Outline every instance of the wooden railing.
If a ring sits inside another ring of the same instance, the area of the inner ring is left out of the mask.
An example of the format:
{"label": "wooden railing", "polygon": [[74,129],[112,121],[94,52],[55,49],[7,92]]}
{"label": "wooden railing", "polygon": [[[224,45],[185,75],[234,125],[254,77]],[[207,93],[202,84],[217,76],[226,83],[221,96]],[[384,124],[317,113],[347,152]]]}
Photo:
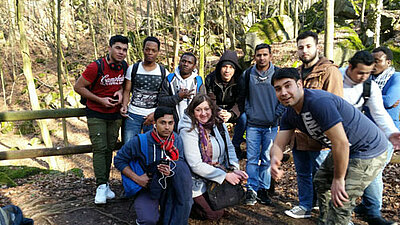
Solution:
{"label": "wooden railing", "polygon": [[[74,117],[79,117],[86,116],[86,112],[84,108],[73,108],[69,109],[42,110],[23,111],[19,111],[13,112],[14,111],[2,112],[0,114],[0,122],[16,121],[20,121],[42,119],[52,119]],[[78,145],[74,146],[61,147],[49,148],[30,149],[20,150],[16,150],[0,151],[0,160],[20,159],[50,156],[66,155],[88,153],[92,152],[92,145]],[[116,148],[117,149],[121,148],[121,143],[117,143]]]}

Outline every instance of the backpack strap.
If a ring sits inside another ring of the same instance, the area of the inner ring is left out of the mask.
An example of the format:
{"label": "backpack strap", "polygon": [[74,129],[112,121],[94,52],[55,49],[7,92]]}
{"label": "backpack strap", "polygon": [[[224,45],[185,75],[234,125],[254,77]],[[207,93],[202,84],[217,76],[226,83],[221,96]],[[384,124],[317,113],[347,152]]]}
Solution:
{"label": "backpack strap", "polygon": [[171,73],[167,76],[167,80],[170,84],[175,75],[175,73]]}
{"label": "backpack strap", "polygon": [[[140,145],[141,151],[144,156],[144,157],[146,161],[146,165],[148,165],[149,164],[148,159],[147,137],[146,134],[138,134]],[[146,168],[141,165],[144,170]],[[140,160],[139,161],[140,163]]]}
{"label": "backpack strap", "polygon": [[249,85],[250,77],[252,66],[246,70],[245,73],[245,80],[246,94],[246,98],[250,97],[249,96]]}
{"label": "backpack strap", "polygon": [[102,58],[100,59],[98,59],[94,62],[96,62],[98,68],[97,69],[97,75],[95,79],[91,85],[89,90],[92,90],[95,86],[98,80],[102,75],[103,77],[104,63]]}
{"label": "backpack strap", "polygon": [[195,77],[197,85],[196,92],[197,94],[199,92],[200,88],[203,83],[202,77],[200,76],[196,76],[196,79]]}
{"label": "backpack strap", "polygon": [[225,153],[227,161],[229,166],[233,166],[230,163],[229,153],[228,148],[225,132],[225,130],[222,123],[217,123],[217,127],[220,134],[221,135],[224,142],[225,149]]}
{"label": "backpack strap", "polygon": [[371,93],[371,85],[372,81],[370,79],[366,80],[363,84],[363,91],[362,96],[364,99],[364,103],[365,105],[368,100],[369,100]]}
{"label": "backpack strap", "polygon": [[133,91],[134,85],[133,86],[134,80],[135,78],[137,73],[140,61],[132,65],[131,76],[131,83],[132,83],[131,87],[131,91]]}
{"label": "backpack strap", "polygon": [[128,70],[128,65],[126,61],[124,59],[122,62],[123,75],[125,76],[126,74],[127,68]]}
{"label": "backpack strap", "polygon": [[160,64],[158,64],[160,68],[161,72],[162,80],[164,80],[166,76],[166,70],[164,66]]}

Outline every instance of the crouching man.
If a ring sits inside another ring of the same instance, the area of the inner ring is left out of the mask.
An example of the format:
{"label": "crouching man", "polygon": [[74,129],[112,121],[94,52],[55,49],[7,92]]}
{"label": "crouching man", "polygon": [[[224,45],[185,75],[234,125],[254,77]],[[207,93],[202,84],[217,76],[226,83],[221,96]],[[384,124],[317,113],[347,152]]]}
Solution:
{"label": "crouching man", "polygon": [[[145,133],[145,139],[135,136],[120,149],[114,159],[114,164],[117,169],[121,171],[123,175],[132,180],[137,184],[142,187],[140,191],[135,194],[134,207],[137,217],[136,224],[157,224],[158,220],[164,224],[188,224],[188,220],[192,203],[192,199],[191,192],[192,188],[191,173],[184,159],[183,147],[181,138],[173,131],[174,125],[173,109],[166,107],[158,107],[154,113],[155,124],[153,129]],[[143,166],[144,174],[139,176],[131,168],[130,163],[135,160]],[[143,139],[147,141],[147,154],[143,154],[144,143]],[[142,146],[140,141],[143,141]]]}
{"label": "crouching man", "polygon": [[[370,120],[345,100],[333,94],[320,90],[303,89],[303,84],[296,69],[284,68],[275,73],[272,78],[272,84],[275,89],[278,100],[288,108],[282,118],[280,130],[271,149],[271,174],[273,178],[278,179],[282,177],[283,171],[279,168],[283,154],[283,150],[288,143],[296,128],[300,130],[327,147],[332,149],[314,177],[320,211],[318,225],[348,225],[351,215],[356,203],[356,199],[362,195],[364,190],[383,169],[387,155],[387,141],[383,132]],[[389,138],[396,150],[400,143],[400,133],[393,133]]]}

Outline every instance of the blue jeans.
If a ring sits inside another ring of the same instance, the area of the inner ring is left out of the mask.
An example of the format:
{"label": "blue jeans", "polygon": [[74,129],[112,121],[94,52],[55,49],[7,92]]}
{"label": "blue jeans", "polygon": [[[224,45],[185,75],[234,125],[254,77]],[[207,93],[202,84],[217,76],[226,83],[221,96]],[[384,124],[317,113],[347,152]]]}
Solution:
{"label": "blue jeans", "polygon": [[[383,170],[382,170],[374,180],[369,185],[364,191],[364,193],[362,197],[362,202],[356,209],[356,213],[363,214],[364,214],[369,217],[380,217],[381,215],[382,202],[383,188],[382,174]],[[393,147],[391,143],[389,142],[388,146],[388,150],[387,160],[386,158],[385,166],[390,162],[393,152]]]}
{"label": "blue jeans", "polygon": [[313,178],[320,166],[328,155],[331,150],[317,151],[303,151],[293,148],[292,152],[297,176],[298,191],[299,201],[299,205],[308,210],[312,209],[314,198],[316,201],[316,196],[314,193]]}
{"label": "blue jeans", "polygon": [[246,140],[243,137],[246,130],[247,118],[245,113],[242,113],[237,120],[234,129],[234,134],[232,140],[232,144],[236,147],[240,147],[240,144]]}
{"label": "blue jeans", "polygon": [[[277,133],[278,128],[276,127],[267,128],[251,127],[247,127],[246,131],[247,153],[247,162],[246,171],[249,176],[247,183],[247,187],[252,190],[257,191],[260,189],[269,189],[271,181],[270,166],[270,149]],[[259,161],[261,161],[260,166]]]}
{"label": "blue jeans", "polygon": [[129,117],[126,118],[124,125],[124,143],[126,143],[134,137],[135,135],[140,134],[142,129],[143,129],[143,133],[144,133],[152,129],[154,127],[151,125],[143,125],[144,120],[145,122],[144,116],[139,115],[128,112]]}

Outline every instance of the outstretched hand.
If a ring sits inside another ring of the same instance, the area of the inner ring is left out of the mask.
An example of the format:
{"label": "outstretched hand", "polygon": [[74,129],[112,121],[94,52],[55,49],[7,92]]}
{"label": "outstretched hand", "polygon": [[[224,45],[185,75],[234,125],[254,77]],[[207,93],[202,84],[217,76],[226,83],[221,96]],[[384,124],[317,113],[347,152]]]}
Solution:
{"label": "outstretched hand", "polygon": [[281,164],[281,160],[274,156],[271,159],[271,175],[273,179],[278,180],[282,177],[284,173],[282,169],[280,169]]}
{"label": "outstretched hand", "polygon": [[342,207],[343,205],[342,201],[343,202],[348,202],[349,200],[348,194],[346,193],[345,188],[345,183],[344,179],[336,179],[334,178],[332,182],[331,189],[331,195],[332,203],[333,203],[335,207]]}
{"label": "outstretched hand", "polygon": [[394,151],[395,150],[399,150],[400,148],[400,132],[394,132],[396,133],[392,133],[389,137],[390,142],[392,143]]}

